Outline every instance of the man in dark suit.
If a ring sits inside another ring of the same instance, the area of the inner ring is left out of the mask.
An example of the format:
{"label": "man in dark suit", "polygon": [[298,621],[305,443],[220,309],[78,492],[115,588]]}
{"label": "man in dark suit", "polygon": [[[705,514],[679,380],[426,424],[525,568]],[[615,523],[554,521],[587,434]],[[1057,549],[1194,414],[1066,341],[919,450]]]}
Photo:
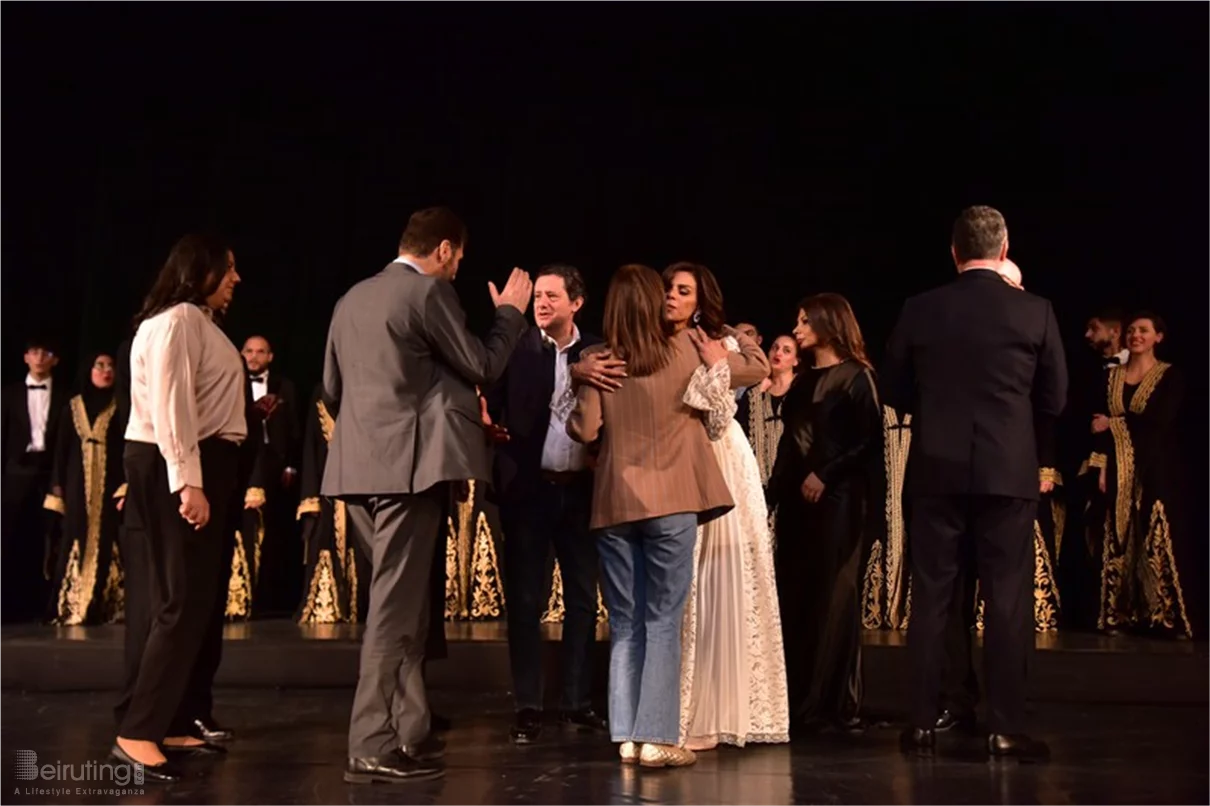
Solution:
{"label": "man in dark suit", "polygon": [[380,273],[355,285],[336,305],[329,330],[324,369],[324,394],[338,409],[320,493],[346,501],[348,517],[372,564],[369,612],[364,634],[359,677],[350,724],[347,783],[398,782],[442,775],[443,743],[432,736],[422,669],[430,615],[430,581],[448,486],[472,479],[490,481],[491,468],[476,386],[485,387],[499,380],[526,325],[524,315],[533,289],[528,274],[516,268],[502,292],[489,284],[496,311],[493,327],[485,343],[467,331],[464,313],[452,284],[467,240],[466,228],[453,213],[441,207],[413,213],[400,242],[399,257]]}
{"label": "man in dark suit", "polygon": [[59,414],[70,394],[63,384],[56,383],[52,373],[59,359],[47,341],[32,339],[27,343],[24,358],[28,371],[26,378],[3,389],[1,454],[3,458],[3,491],[0,543],[3,554],[3,618],[6,623],[36,619],[46,608],[47,586],[42,573],[45,523],[42,506],[48,487]]}
{"label": "man in dark suit", "polygon": [[259,616],[270,613],[289,614],[296,609],[300,601],[302,576],[301,547],[297,546],[294,513],[297,506],[296,490],[302,438],[297,397],[293,383],[279,372],[270,370],[274,356],[269,340],[255,334],[247,339],[242,349],[252,389],[252,396],[263,418],[259,433],[249,438],[257,444],[256,460],[246,497],[244,534],[254,534],[259,527],[265,530],[252,605]]}
{"label": "man in dark suit", "polygon": [[945,660],[943,637],[964,550],[972,547],[985,601],[985,661],[988,696],[989,754],[1035,759],[1047,756],[1046,746],[1024,735],[1026,666],[1033,639],[1032,594],[1034,559],[1032,530],[1040,488],[1033,412],[1052,418],[1061,414],[1067,395],[1067,373],[1057,324],[1050,302],[1006,284],[996,270],[1007,257],[1008,235],[1003,216],[992,208],[979,206],[964,210],[953,226],[952,252],[960,275],[956,281],[906,301],[891,340],[881,376],[887,405],[914,415],[909,479],[913,613],[908,635],[913,698],[911,725],[902,738],[906,750],[932,752]]}
{"label": "man in dark suit", "polygon": [[570,368],[579,360],[581,351],[601,341],[598,337],[582,333],[573,319],[585,302],[585,284],[579,271],[570,265],[554,264],[539,269],[534,288],[535,324],[522,338],[502,380],[487,393],[490,417],[509,437],[497,448],[493,475],[503,529],[509,649],[515,696],[516,720],[509,734],[516,744],[534,743],[541,731],[543,704],[541,617],[552,545],[560,567],[565,607],[563,627],[561,721],[600,731],[606,724],[591,708],[592,650],[595,638],[599,560],[589,528],[592,482],[586,448],[567,436],[566,419],[573,405]]}

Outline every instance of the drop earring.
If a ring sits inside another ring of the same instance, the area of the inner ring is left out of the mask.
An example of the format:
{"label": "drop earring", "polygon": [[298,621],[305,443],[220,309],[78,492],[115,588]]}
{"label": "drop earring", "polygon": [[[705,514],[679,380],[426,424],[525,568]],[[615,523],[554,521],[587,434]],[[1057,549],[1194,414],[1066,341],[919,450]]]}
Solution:
{"label": "drop earring", "polygon": [[694,312],[692,319],[692,323],[696,326],[700,324],[701,316],[700,309]]}

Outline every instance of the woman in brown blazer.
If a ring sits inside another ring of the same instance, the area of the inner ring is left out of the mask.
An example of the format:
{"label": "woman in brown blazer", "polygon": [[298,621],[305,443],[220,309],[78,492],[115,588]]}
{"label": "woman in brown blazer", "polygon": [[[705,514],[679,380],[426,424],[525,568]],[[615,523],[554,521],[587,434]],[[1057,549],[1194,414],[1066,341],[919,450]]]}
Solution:
{"label": "woman in brown blazer", "polygon": [[740,353],[729,353],[721,343],[694,329],[670,336],[663,326],[664,288],[660,275],[648,267],[628,264],[613,276],[605,303],[603,348],[626,363],[627,377],[618,391],[606,393],[585,384],[579,387],[574,410],[568,420],[568,434],[586,444],[602,438],[595,476],[591,526],[598,540],[611,633],[609,723],[623,761],[653,767],[689,765],[696,759],[691,751],[678,747],[679,731],[682,614],[692,577],[692,562],[697,526],[730,511],[734,504],[710,447],[701,414],[683,401],[690,379],[701,362],[729,361],[733,388],[757,383],[769,373],[767,361],[757,345],[742,337]]}

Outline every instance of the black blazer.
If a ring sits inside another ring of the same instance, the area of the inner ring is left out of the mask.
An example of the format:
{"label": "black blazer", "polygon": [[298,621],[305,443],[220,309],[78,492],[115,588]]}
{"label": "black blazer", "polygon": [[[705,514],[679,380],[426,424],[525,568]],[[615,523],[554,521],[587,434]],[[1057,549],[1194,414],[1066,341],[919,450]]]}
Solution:
{"label": "black blazer", "polygon": [[[494,498],[504,505],[522,504],[537,489],[541,474],[541,458],[551,416],[550,404],[554,390],[555,348],[543,339],[541,330],[535,327],[524,333],[510,359],[504,374],[485,394],[493,422],[505,426],[510,434],[510,441],[496,447],[493,465]],[[601,343],[600,338],[581,331],[580,340],[568,350],[568,363],[578,363],[582,350]]]}
{"label": "black blazer", "polygon": [[[1068,382],[1063,348],[1052,306],[1047,300],[1008,285],[994,271],[974,269],[963,273],[954,282],[907,300],[891,339],[880,379],[885,404],[913,415],[907,486],[911,495],[993,495],[1035,500],[1039,497],[1038,416],[1040,429],[1048,431],[1065,406]],[[1042,445],[1050,439],[1043,433]]]}
{"label": "black blazer", "polygon": [[[26,382],[24,377],[21,381],[7,385],[0,392],[1,407],[0,416],[0,451],[6,471],[24,457],[31,435],[31,427],[29,418]],[[43,463],[36,463],[26,469],[42,469],[49,471],[53,462],[53,449],[63,409],[70,397],[69,390],[62,378],[55,378],[52,382],[51,395],[45,443],[46,449],[41,457]]]}
{"label": "black blazer", "polygon": [[[257,472],[261,481],[274,487],[279,483],[269,476],[279,477],[282,470],[288,466],[298,470],[301,459],[301,435],[298,402],[294,385],[289,379],[269,369],[267,392],[277,396],[280,402],[265,424],[268,434],[268,445],[264,443],[260,428],[249,432],[249,439],[256,441],[260,455],[257,462],[263,464],[263,469]],[[249,390],[251,390],[251,380],[249,375]]]}

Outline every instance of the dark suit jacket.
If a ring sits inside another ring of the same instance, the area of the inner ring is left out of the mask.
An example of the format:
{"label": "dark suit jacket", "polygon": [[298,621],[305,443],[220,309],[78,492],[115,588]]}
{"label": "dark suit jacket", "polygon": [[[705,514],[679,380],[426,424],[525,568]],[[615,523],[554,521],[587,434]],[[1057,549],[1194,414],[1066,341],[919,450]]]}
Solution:
{"label": "dark suit jacket", "polygon": [[[507,427],[511,441],[497,446],[493,466],[494,497],[503,505],[522,506],[539,487],[542,454],[551,416],[550,404],[554,389],[555,347],[544,340],[540,328],[532,327],[522,336],[502,378],[486,392],[489,413],[494,422]],[[577,363],[583,350],[602,342],[599,337],[581,332],[580,340],[567,351],[568,364]]]}
{"label": "dark suit jacket", "polygon": [[1008,285],[992,270],[969,270],[949,284],[907,300],[892,336],[880,378],[885,404],[913,415],[908,484],[911,495],[984,494],[1035,500],[1039,497],[1039,461],[1034,415],[1051,424],[1063,410],[1067,394],[1067,374],[1062,343],[1050,302]]}
{"label": "dark suit jacket", "polygon": [[[267,391],[281,400],[264,425],[268,433],[268,444],[265,443],[261,428],[250,429],[248,439],[256,445],[257,454],[256,467],[251,484],[266,490],[276,490],[280,485],[281,472],[288,466],[298,470],[301,462],[301,438],[298,402],[294,385],[289,379],[269,369]],[[251,394],[251,380],[249,375],[249,394]]]}
{"label": "dark suit jacket", "polygon": [[[6,471],[24,457],[31,435],[26,384],[24,377],[21,381],[5,386],[0,393],[1,408],[0,413],[0,454],[3,458],[3,466]],[[38,463],[25,466],[25,472],[36,469],[50,470],[53,459],[53,452],[62,410],[71,396],[64,380],[56,378],[52,381],[51,396],[45,440],[46,448],[41,458],[45,468]]]}
{"label": "dark suit jacket", "polygon": [[486,387],[498,380],[527,324],[522,313],[512,306],[497,307],[491,332],[483,342],[467,330],[464,312],[451,282],[421,273],[405,263],[393,262],[378,274],[355,285],[336,305],[329,330],[323,378],[324,393],[338,409],[320,494],[335,497],[420,493],[444,481],[491,479],[490,453],[481,418],[476,386]]}

